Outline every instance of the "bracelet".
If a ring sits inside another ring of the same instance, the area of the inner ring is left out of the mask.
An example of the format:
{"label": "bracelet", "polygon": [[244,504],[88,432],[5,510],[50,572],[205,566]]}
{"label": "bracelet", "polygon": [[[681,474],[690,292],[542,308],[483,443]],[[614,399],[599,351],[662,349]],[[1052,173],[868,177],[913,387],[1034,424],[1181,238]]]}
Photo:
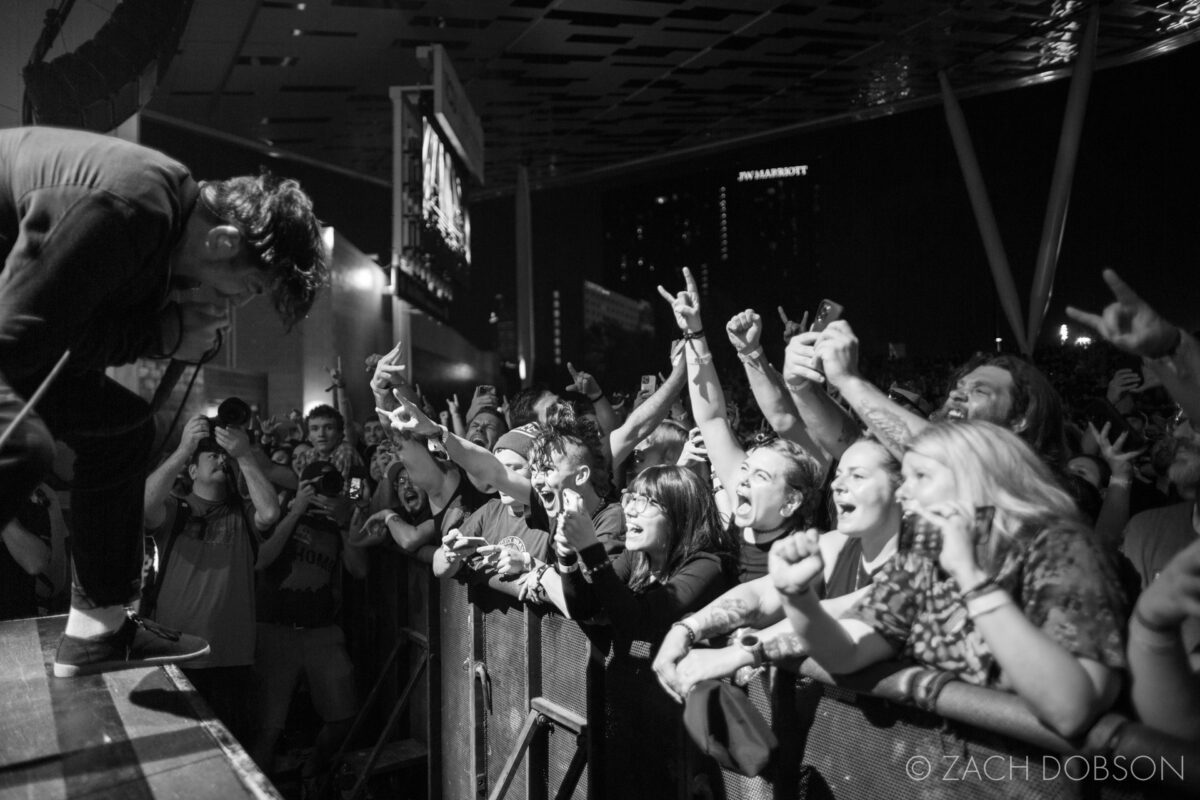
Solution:
{"label": "bracelet", "polygon": [[761,345],[751,349],[743,351],[741,350],[738,351],[738,358],[745,363],[749,364],[754,362],[759,357],[763,354],[763,349]]}
{"label": "bracelet", "polygon": [[697,642],[697,632],[689,625],[688,625],[685,619],[681,619],[672,623],[671,628],[680,627],[685,630],[688,638],[689,646],[695,646]]}
{"label": "bracelet", "polygon": [[606,393],[602,391],[602,392],[595,397],[588,397],[587,399],[594,404],[605,398],[606,398]]}
{"label": "bracelet", "polygon": [[1176,326],[1172,342],[1169,346],[1162,351],[1153,354],[1147,353],[1146,357],[1152,360],[1156,360],[1170,357],[1175,355],[1182,343],[1183,339],[1182,329]]}
{"label": "bracelet", "polygon": [[1004,606],[1014,604],[1012,599],[1006,591],[998,590],[976,598],[966,603],[967,614],[968,618],[973,621]]}
{"label": "bracelet", "polygon": [[1132,483],[1132,479],[1128,477],[1124,478],[1110,478],[1108,485],[1109,488],[1114,487],[1119,487],[1130,488]]}
{"label": "bracelet", "polygon": [[[590,583],[594,576],[603,571],[612,569],[613,565],[611,561],[606,559],[603,563],[599,564],[594,567],[589,567],[585,562],[582,567],[584,576]],[[582,563],[582,559],[579,561]]]}
{"label": "bracelet", "polygon": [[965,604],[974,599],[1000,589],[993,577],[989,576],[971,588],[962,592],[961,596]]}
{"label": "bracelet", "polygon": [[579,561],[577,560],[569,564],[565,564],[560,560],[556,562],[555,569],[561,574],[569,574],[578,571],[580,568]]}
{"label": "bracelet", "polygon": [[389,526],[393,518],[400,519],[400,516],[397,512],[393,511],[384,517],[384,524],[385,528]]}
{"label": "bracelet", "polygon": [[695,332],[687,331],[682,332],[682,338],[686,340],[693,340],[703,338],[705,335],[704,329],[701,329]]}

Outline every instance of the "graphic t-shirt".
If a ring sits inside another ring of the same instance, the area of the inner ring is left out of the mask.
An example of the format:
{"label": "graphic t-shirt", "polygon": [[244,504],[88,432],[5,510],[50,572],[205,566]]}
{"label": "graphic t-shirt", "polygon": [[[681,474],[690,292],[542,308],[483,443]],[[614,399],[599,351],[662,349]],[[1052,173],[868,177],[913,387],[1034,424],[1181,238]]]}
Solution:
{"label": "graphic t-shirt", "polygon": [[308,628],[332,625],[335,620],[336,602],[333,590],[333,580],[340,563],[342,540],[341,532],[336,522],[322,515],[306,514],[300,518],[278,558],[264,570],[257,589],[258,622],[298,626]]}

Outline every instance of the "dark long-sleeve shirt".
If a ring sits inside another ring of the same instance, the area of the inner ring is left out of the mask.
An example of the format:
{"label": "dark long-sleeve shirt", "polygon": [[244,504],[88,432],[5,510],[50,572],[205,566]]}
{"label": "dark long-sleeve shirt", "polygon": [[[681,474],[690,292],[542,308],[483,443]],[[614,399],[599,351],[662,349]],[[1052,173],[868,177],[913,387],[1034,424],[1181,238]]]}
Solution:
{"label": "dark long-sleeve shirt", "polygon": [[109,136],[47,127],[0,130],[0,258],[4,259],[0,280],[0,367],[10,382],[23,383],[45,372],[68,346],[72,349],[72,367],[79,369],[99,369],[162,351],[160,317],[167,305],[172,253],[198,197],[198,187],[183,165],[153,150]]}

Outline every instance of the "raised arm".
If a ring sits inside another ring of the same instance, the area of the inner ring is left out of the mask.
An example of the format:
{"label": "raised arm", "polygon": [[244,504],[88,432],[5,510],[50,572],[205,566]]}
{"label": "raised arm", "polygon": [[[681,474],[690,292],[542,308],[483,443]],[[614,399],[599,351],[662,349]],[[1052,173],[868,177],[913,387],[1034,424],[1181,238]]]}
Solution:
{"label": "raised arm", "polygon": [[617,427],[617,417],[608,398],[593,375],[587,372],[575,369],[572,363],[568,361],[567,365],[573,382],[565,388],[569,391],[575,391],[586,396],[592,402],[600,430],[605,440]]}
{"label": "raised arm", "polygon": [[761,343],[762,321],[758,312],[748,309],[731,317],[726,326],[727,336],[737,351],[739,359],[743,364],[746,376],[755,400],[767,421],[778,435],[799,445],[812,455],[825,467],[829,460],[809,434],[797,408],[790,396],[782,377],[768,361]]}
{"label": "raised arm", "polygon": [[238,466],[245,481],[251,502],[255,508],[254,523],[260,531],[267,529],[276,523],[280,514],[277,494],[273,486],[261,469],[249,443],[249,437],[245,430],[239,427],[219,427],[214,430],[214,438],[230,457],[237,461]]}
{"label": "raised arm", "polygon": [[182,431],[179,445],[147,478],[144,490],[144,524],[147,529],[155,530],[163,524],[166,514],[166,500],[177,477],[188,463],[200,441],[208,436],[208,420],[202,415],[196,415],[187,422]]}
{"label": "raised arm", "polygon": [[1124,529],[1130,518],[1130,501],[1133,476],[1133,461],[1138,455],[1137,451],[1123,452],[1122,448],[1128,432],[1124,432],[1112,443],[1108,437],[1110,424],[1106,423],[1099,432],[1089,421],[1088,430],[1098,444],[1101,456],[1110,469],[1110,477],[1101,508],[1094,527],[1096,535],[1108,546],[1114,550],[1119,549],[1122,543]]}
{"label": "raised arm", "polygon": [[393,411],[378,410],[387,428],[401,432],[415,433],[430,438],[441,439],[449,456],[472,476],[513,497],[528,498],[532,487],[527,477],[508,470],[490,451],[454,434],[425,415],[416,404],[401,397]]}
{"label": "raised arm", "polygon": [[1070,306],[1065,310],[1069,317],[1092,328],[1101,336],[1119,349],[1155,362],[1155,371],[1160,375],[1167,390],[1190,418],[1200,420],[1200,344],[1192,336],[1164,318],[1146,302],[1112,270],[1103,271],[1103,278],[1112,291],[1115,300],[1096,315]]}
{"label": "raised arm", "polygon": [[798,333],[789,339],[785,354],[783,380],[808,432],[824,451],[834,458],[839,458],[850,445],[861,436],[860,424],[825,392],[824,377],[816,361],[815,345],[820,336],[818,332]]}
{"label": "raised arm", "polygon": [[855,412],[862,419],[884,446],[898,458],[902,458],[907,444],[915,435],[929,425],[928,421],[904,408],[887,397],[885,393],[863,378],[858,371],[858,341],[847,321],[839,320],[832,323],[820,334],[815,346],[815,353],[824,369],[825,380],[837,389]]}
{"label": "raised arm", "polygon": [[724,398],[701,323],[699,293],[689,269],[683,268],[686,289],[673,296],[660,285],[657,290],[671,305],[678,325],[685,339],[684,348],[689,378],[689,390],[694,418],[702,433],[711,463],[727,492],[732,495],[737,484],[736,473],[745,455],[728,423]]}
{"label": "raised arm", "polygon": [[673,361],[671,372],[654,393],[631,412],[621,426],[611,433],[609,440],[614,466],[619,465],[635,449],[636,445],[652,433],[659,423],[666,419],[673,403],[683,389],[687,376],[687,370],[681,351],[679,357]]}

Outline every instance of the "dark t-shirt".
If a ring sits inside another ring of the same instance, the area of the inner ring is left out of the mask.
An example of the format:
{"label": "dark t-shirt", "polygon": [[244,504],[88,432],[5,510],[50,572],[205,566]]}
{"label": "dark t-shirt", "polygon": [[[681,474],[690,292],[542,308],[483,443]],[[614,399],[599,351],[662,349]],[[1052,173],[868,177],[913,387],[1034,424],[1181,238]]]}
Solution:
{"label": "dark t-shirt", "polygon": [[337,523],[321,515],[307,514],[301,517],[278,558],[261,573],[256,592],[259,622],[298,626],[308,628],[332,625],[335,620],[336,603],[333,591],[333,580],[341,561],[342,536]]}
{"label": "dark t-shirt", "polygon": [[474,486],[463,471],[459,469],[459,482],[456,491],[444,508],[433,515],[435,527],[439,540],[455,528],[460,528],[469,516],[488,502],[493,496],[484,493]]}

